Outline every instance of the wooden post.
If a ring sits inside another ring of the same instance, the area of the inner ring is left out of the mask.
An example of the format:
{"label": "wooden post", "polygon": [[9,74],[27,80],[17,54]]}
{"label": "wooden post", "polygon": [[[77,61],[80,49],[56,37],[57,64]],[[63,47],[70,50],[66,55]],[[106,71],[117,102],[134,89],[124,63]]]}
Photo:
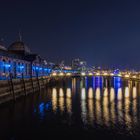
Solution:
{"label": "wooden post", "polygon": [[30,69],[30,75],[32,86],[33,92],[35,92],[35,90],[33,82],[33,71],[32,73],[33,62],[31,62]]}
{"label": "wooden post", "polygon": [[44,79],[42,75],[42,80],[44,88],[45,86]]}
{"label": "wooden post", "polygon": [[27,95],[25,82],[23,72],[22,75],[22,81],[24,90],[25,96]]}
{"label": "wooden post", "polygon": [[11,72],[10,74],[10,81],[11,87],[11,91],[13,95],[13,100],[16,101],[16,97],[15,94],[13,81]]}
{"label": "wooden post", "polygon": [[49,81],[49,77],[47,75],[46,80],[46,87],[48,87]]}
{"label": "wooden post", "polygon": [[41,91],[41,87],[40,86],[38,73],[37,74],[37,79],[39,90],[40,91]]}
{"label": "wooden post", "polygon": [[47,77],[45,77],[45,86],[47,89]]}
{"label": "wooden post", "polygon": [[35,92],[34,86],[33,83],[33,79],[31,75],[31,80],[33,92]]}

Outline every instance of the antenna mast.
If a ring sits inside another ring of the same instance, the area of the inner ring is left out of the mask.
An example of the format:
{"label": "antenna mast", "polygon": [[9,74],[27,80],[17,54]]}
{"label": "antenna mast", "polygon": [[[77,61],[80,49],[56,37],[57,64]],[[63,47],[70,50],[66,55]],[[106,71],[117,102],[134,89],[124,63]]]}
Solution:
{"label": "antenna mast", "polygon": [[19,41],[22,41],[22,36],[20,30],[19,31]]}

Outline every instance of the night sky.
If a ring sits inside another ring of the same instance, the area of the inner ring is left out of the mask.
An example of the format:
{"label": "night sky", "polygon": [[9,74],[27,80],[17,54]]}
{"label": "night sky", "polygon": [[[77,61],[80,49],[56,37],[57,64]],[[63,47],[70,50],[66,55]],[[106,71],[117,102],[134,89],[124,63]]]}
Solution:
{"label": "night sky", "polygon": [[28,45],[33,52],[38,53],[49,61],[54,62],[59,62],[64,59],[66,63],[70,63],[71,59],[76,58],[80,58],[87,61],[89,65],[101,66],[106,67],[113,67],[134,69],[140,69],[140,0],[84,0],[77,1],[75,0],[48,0],[0,0],[0,38],[4,38],[4,42],[7,47],[14,41],[18,39],[18,35],[19,29],[23,37],[23,41]]}

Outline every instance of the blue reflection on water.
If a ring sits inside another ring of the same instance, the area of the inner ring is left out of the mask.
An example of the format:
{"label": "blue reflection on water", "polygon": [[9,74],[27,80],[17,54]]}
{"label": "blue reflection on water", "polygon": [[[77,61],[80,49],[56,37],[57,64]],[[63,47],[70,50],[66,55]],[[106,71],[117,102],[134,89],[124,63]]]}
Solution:
{"label": "blue reflection on water", "polygon": [[87,79],[87,83],[86,87],[94,87],[94,77],[87,77],[86,81]]}
{"label": "blue reflection on water", "polygon": [[41,103],[39,106],[39,113],[43,115],[44,111],[44,103]]}
{"label": "blue reflection on water", "polygon": [[113,77],[113,81],[114,85],[115,93],[117,93],[118,89],[122,87],[122,81],[121,77]]}
{"label": "blue reflection on water", "polygon": [[96,76],[95,79],[95,88],[99,87],[102,88],[103,84],[103,80],[101,76]]}
{"label": "blue reflection on water", "polygon": [[44,103],[42,103],[44,102],[40,103],[38,107],[39,111],[38,114],[39,112],[39,116],[41,120],[43,119],[45,114],[44,111]]}
{"label": "blue reflection on water", "polygon": [[[52,106],[52,102],[51,101],[44,103],[45,102],[41,102],[38,106],[38,113],[41,120],[42,119],[43,119],[46,114],[46,110],[47,111],[51,110]],[[34,110],[34,113],[36,113],[37,111],[36,107]]]}
{"label": "blue reflection on water", "polygon": [[45,106],[45,108],[47,111],[51,109],[52,107],[52,102],[50,101],[51,102],[47,102]]}
{"label": "blue reflection on water", "polygon": [[38,110],[34,109],[34,113],[38,112],[36,111]]}
{"label": "blue reflection on water", "polygon": [[92,77],[92,84],[94,90],[95,88],[95,77]]}
{"label": "blue reflection on water", "polygon": [[85,88],[87,88],[88,84],[88,80],[89,80],[86,76],[85,79]]}
{"label": "blue reflection on water", "polygon": [[[86,77],[72,79],[72,88],[70,93],[66,90],[68,85],[68,89],[69,87],[68,81],[67,84],[58,85],[54,88],[59,91],[60,89],[64,91],[64,96],[63,97],[57,96],[57,93],[55,92],[55,96],[51,98],[51,102],[48,102],[42,103],[39,105],[40,109],[38,110],[43,111],[43,112],[39,114],[39,116],[42,120],[48,118],[46,117],[50,117],[53,118],[54,116],[58,117],[57,114],[61,116],[62,122],[68,124],[75,123],[75,120],[73,120],[73,117],[78,117],[78,119],[82,122],[82,126],[84,123],[84,128],[86,125],[90,125],[94,126],[94,124],[101,126],[106,126],[112,129],[113,125],[116,130],[116,125],[119,129],[118,123],[119,121],[119,125],[123,123],[123,127],[127,122],[128,127],[131,127],[131,121],[134,121],[129,117],[131,117],[129,113],[132,109],[129,112],[130,105],[128,105],[132,103],[128,102],[122,95],[124,91],[124,82],[122,78],[117,76],[111,77],[104,79],[104,77],[98,76],[94,77]],[[53,96],[53,92],[50,92],[51,96]],[[124,98],[125,102],[123,102],[123,100],[120,100]],[[136,108],[132,104],[131,107]],[[53,113],[49,113],[49,111],[52,112],[53,110]],[[124,108],[126,109],[124,112]],[[75,110],[77,111],[75,114]],[[54,115],[53,117],[50,115]],[[124,120],[125,118],[125,122],[124,124]],[[129,98],[126,99],[129,100]],[[119,127],[122,128],[122,126]],[[74,89],[76,88],[77,90]],[[49,90],[52,91],[54,90]],[[52,110],[49,109],[51,108]]]}

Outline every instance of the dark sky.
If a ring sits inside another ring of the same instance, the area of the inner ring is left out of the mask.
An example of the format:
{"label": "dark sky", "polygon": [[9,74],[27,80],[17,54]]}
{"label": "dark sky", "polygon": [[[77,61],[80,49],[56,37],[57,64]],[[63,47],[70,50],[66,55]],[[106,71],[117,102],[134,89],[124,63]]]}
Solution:
{"label": "dark sky", "polygon": [[81,58],[87,61],[91,65],[110,67],[127,68],[133,68],[140,69],[140,1],[138,0],[80,0],[79,1],[73,0],[6,0],[0,0],[0,37],[4,39],[6,46],[7,46],[18,38],[18,31],[21,30],[22,35],[25,42],[31,49],[34,52],[38,53],[49,61],[56,62],[63,60],[70,62],[74,58]]}

